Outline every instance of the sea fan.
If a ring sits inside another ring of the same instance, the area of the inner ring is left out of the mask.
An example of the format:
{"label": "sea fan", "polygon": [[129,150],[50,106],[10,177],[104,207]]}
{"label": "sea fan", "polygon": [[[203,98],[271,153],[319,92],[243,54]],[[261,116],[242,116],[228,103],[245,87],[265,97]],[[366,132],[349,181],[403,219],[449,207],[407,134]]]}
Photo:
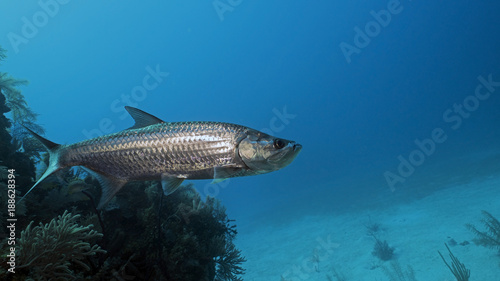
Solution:
{"label": "sea fan", "polygon": [[389,245],[386,240],[383,241],[379,239],[374,235],[371,235],[374,237],[375,241],[374,250],[373,248],[372,255],[373,255],[384,261],[390,260],[393,258],[394,252],[394,248],[389,246]]}
{"label": "sea fan", "polygon": [[482,210],[483,219],[481,219],[482,224],[486,227],[486,231],[479,231],[474,225],[470,224],[466,224],[466,227],[471,231],[478,237],[473,241],[477,244],[490,248],[496,249],[500,251],[500,222],[493,216],[489,212]]}
{"label": "sea fan", "polygon": [[81,215],[73,215],[65,210],[64,214],[54,219],[48,224],[32,227],[33,221],[28,225],[26,229],[21,232],[21,236],[19,240],[19,266],[16,268],[22,270],[28,269],[31,276],[36,276],[40,280],[74,280],[74,273],[70,268],[76,265],[88,271],[92,269],[87,265],[88,257],[98,254],[107,252],[91,242],[99,238],[103,235],[92,229],[92,225],[86,226],[81,226],[75,222]]}

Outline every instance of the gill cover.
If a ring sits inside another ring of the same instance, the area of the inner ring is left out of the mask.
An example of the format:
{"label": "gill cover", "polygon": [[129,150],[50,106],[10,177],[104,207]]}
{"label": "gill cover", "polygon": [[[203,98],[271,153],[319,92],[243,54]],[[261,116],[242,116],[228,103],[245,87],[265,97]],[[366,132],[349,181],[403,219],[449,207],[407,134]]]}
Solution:
{"label": "gill cover", "polygon": [[300,151],[301,145],[295,143],[295,142],[275,137],[256,131],[250,131],[247,136],[239,143],[238,152],[241,159],[250,169],[256,172],[266,173],[280,169],[291,163]]}

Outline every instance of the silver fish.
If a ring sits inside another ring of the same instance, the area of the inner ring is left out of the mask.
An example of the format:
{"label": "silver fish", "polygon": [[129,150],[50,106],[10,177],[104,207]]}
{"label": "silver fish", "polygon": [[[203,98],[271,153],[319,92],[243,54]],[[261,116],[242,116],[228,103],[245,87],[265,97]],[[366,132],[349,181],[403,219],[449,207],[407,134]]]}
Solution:
{"label": "silver fish", "polygon": [[127,182],[139,180],[161,180],[164,194],[168,195],[175,191],[185,179],[213,179],[216,183],[227,178],[263,174],[278,170],[290,164],[301,150],[302,146],[292,141],[274,137],[244,126],[219,122],[166,122],[141,110],[127,106],[126,109],[135,121],[135,125],[127,130],[94,138],[69,145],[59,145],[40,136],[27,128],[26,129],[46,147],[50,155],[49,166],[45,172],[21,200],[42,181],[51,174],[65,167],[80,166],[98,179],[101,185],[102,193],[98,208],[102,209]]}

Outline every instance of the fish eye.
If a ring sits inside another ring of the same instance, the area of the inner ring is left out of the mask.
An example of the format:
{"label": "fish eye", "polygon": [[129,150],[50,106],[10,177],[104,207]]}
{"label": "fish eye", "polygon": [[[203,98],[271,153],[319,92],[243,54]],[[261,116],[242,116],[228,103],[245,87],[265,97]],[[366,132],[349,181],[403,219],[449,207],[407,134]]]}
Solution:
{"label": "fish eye", "polygon": [[280,139],[275,139],[274,142],[274,148],[276,149],[280,149],[286,146],[286,142]]}

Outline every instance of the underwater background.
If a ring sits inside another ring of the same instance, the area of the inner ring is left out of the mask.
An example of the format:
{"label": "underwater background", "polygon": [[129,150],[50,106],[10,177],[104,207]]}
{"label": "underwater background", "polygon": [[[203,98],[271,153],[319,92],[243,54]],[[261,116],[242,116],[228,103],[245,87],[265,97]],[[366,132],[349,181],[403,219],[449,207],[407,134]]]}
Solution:
{"label": "underwater background", "polygon": [[[207,195],[218,199],[238,229],[233,242],[245,258],[243,280],[455,280],[469,280],[464,277],[454,277],[438,253],[451,263],[445,243],[471,272],[471,280],[499,280],[500,223],[494,217],[500,218],[500,3],[489,1],[375,1],[255,2],[242,0],[188,1],[74,1],[42,0],[23,4],[12,1],[1,2],[0,46],[6,51],[0,66],[1,72],[30,83],[19,87],[30,110],[37,114],[36,123],[45,129],[45,137],[57,143],[68,144],[129,128],[134,122],[122,108],[126,105],[134,106],[167,121],[216,121],[240,124],[300,143],[304,147],[293,163],[279,171],[258,176],[234,178],[215,185],[207,181],[188,181],[204,200]],[[32,214],[18,220],[48,223],[52,217],[32,208]],[[144,80],[147,75],[154,77],[154,83],[145,87]],[[25,193],[31,184],[17,188]],[[36,212],[46,220],[36,220]],[[53,213],[62,216],[64,209]],[[4,113],[12,121],[12,113]],[[143,280],[137,276],[128,280]]]}

